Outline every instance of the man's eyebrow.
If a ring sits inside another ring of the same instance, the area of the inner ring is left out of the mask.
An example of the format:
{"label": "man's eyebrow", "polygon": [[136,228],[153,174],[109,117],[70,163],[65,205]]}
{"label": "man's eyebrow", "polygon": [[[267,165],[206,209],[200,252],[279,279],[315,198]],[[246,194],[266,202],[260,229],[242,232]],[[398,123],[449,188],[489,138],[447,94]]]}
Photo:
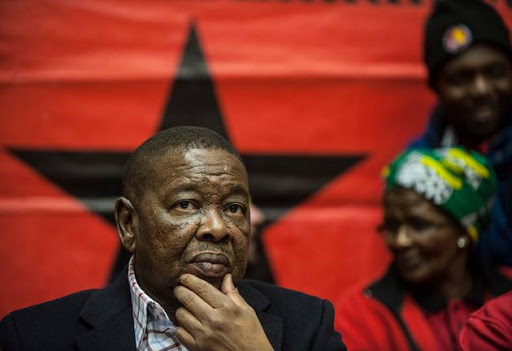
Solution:
{"label": "man's eyebrow", "polygon": [[197,187],[196,183],[186,182],[181,183],[183,184],[173,184],[168,187],[165,191],[167,194],[172,193],[180,193],[191,192],[195,192],[197,191]]}
{"label": "man's eyebrow", "polygon": [[249,194],[248,190],[244,187],[240,185],[233,185],[229,187],[230,195],[243,195],[248,197],[249,195]]}
{"label": "man's eyebrow", "polygon": [[176,186],[174,189],[175,191],[184,192],[192,192],[197,191],[197,187],[196,183],[187,183],[189,184],[184,184]]}

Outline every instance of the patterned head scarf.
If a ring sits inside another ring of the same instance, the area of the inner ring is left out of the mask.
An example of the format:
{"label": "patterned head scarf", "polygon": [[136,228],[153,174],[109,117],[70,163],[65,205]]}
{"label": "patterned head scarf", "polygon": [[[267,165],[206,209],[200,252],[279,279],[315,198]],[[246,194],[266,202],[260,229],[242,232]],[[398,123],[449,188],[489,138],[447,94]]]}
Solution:
{"label": "patterned head scarf", "polygon": [[413,190],[451,215],[465,228],[475,243],[487,222],[490,209],[496,190],[496,177],[486,158],[474,151],[469,152],[460,147],[455,148],[425,149],[410,149],[400,155],[383,171],[386,183],[386,190],[399,186]]}

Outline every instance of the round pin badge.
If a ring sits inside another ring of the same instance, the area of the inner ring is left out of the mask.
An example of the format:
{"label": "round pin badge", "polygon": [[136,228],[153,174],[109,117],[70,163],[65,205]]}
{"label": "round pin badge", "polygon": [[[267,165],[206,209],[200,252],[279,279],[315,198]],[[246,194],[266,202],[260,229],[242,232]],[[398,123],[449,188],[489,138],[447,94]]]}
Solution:
{"label": "round pin badge", "polygon": [[470,46],[472,42],[472,34],[469,28],[463,24],[459,24],[454,26],[449,27],[445,32],[443,36],[443,46],[446,52],[451,54],[455,54],[460,52]]}

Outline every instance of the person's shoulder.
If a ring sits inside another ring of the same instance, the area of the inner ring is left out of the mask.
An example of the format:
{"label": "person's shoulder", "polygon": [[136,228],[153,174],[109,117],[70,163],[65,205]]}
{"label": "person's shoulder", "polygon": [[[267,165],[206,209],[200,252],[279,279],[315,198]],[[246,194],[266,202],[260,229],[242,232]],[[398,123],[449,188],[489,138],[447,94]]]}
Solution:
{"label": "person's shoulder", "polygon": [[248,303],[257,310],[261,309],[272,314],[279,316],[287,320],[290,325],[299,325],[308,319],[312,325],[323,323],[326,318],[328,319],[334,315],[334,308],[331,302],[325,299],[294,290],[281,287],[271,284],[257,281],[243,280],[239,286],[239,290]]}
{"label": "person's shoulder", "polygon": [[87,290],[75,293],[53,300],[17,310],[13,311],[3,318],[2,324],[6,324],[9,320],[20,327],[34,329],[43,329],[49,326],[61,325],[65,326],[70,323],[72,319],[78,319],[78,316],[92,293],[97,290]]}
{"label": "person's shoulder", "polygon": [[503,350],[512,348],[512,292],[507,293],[487,302],[484,306],[470,315],[460,334],[459,341],[462,350]]}
{"label": "person's shoulder", "polygon": [[83,330],[79,316],[83,308],[95,290],[88,290],[79,292],[57,299],[11,312],[0,321],[0,343],[3,350],[15,350],[20,349],[22,343],[24,348],[37,350],[50,349],[56,350],[63,349],[72,344],[74,335]]}
{"label": "person's shoulder", "polygon": [[34,316],[43,317],[47,317],[50,319],[54,319],[61,315],[66,311],[69,313],[74,311],[79,312],[89,298],[91,294],[98,290],[93,289],[91,290],[86,290],[78,292],[59,298],[38,304],[11,312],[8,316],[18,319],[35,320]]}
{"label": "person's shoulder", "polygon": [[479,318],[492,319],[507,320],[507,324],[512,321],[512,291],[510,291],[493,299],[487,302],[483,307],[476,311],[471,314],[471,318]]}
{"label": "person's shoulder", "polygon": [[[282,325],[284,331],[283,344],[283,349],[338,350],[345,350],[341,337],[334,329],[334,308],[328,300],[317,297],[301,292],[258,281],[242,280],[238,286],[240,292],[249,304],[259,313],[268,313],[278,320],[285,321]],[[264,318],[263,326],[269,328],[270,326],[266,324],[270,319]]]}
{"label": "person's shoulder", "polygon": [[341,292],[333,302],[337,317],[354,315],[357,318],[362,317],[362,312],[378,315],[387,314],[388,308],[385,303],[380,297],[382,290],[374,291],[374,286],[377,282],[367,283],[369,282],[359,282]]}

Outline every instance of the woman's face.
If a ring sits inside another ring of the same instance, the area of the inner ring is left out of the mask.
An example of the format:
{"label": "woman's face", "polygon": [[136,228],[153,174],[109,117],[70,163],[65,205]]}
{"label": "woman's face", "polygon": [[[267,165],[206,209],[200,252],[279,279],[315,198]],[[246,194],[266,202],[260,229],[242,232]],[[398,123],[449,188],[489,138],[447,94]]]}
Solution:
{"label": "woman's face", "polygon": [[[395,264],[400,274],[405,281],[412,284],[432,283],[442,279],[454,262],[467,252],[469,241],[466,233],[452,219],[436,206],[412,190],[400,188],[396,188],[385,192],[383,201],[384,211],[384,221],[382,225],[387,246],[394,257]],[[457,247],[457,240],[461,237],[466,237],[467,243],[464,249]]]}

